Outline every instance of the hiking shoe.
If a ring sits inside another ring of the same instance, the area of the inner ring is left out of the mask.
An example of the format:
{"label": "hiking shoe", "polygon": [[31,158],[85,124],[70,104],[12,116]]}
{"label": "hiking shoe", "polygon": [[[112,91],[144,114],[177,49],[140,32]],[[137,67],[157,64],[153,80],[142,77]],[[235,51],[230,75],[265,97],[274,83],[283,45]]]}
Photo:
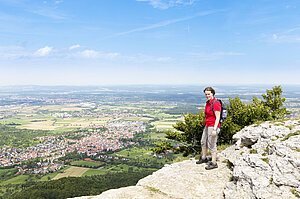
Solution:
{"label": "hiking shoe", "polygon": [[209,163],[205,168],[206,170],[210,170],[213,169],[218,168],[218,166],[216,162],[209,162]]}
{"label": "hiking shoe", "polygon": [[205,164],[209,165],[213,162],[211,161],[209,161]]}
{"label": "hiking shoe", "polygon": [[202,158],[195,163],[198,164],[207,163],[208,161],[208,159],[207,158],[203,159]]}

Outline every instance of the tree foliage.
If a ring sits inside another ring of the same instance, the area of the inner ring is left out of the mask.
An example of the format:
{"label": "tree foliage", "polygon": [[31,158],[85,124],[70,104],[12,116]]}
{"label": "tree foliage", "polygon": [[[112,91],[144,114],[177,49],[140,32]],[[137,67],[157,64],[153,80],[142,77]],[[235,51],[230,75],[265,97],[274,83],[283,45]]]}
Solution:
{"label": "tree foliage", "polygon": [[176,152],[182,152],[185,156],[191,153],[195,153],[195,152],[199,151],[200,141],[200,140],[204,126],[204,117],[205,117],[203,112],[199,112],[198,114],[194,114],[188,113],[183,115],[184,117],[184,121],[181,121],[177,122],[173,127],[178,131],[166,131],[166,138],[173,140],[179,143],[180,143],[179,147],[172,146],[171,143],[167,142],[160,143],[156,143],[157,148],[152,148],[152,150],[156,153],[161,153],[166,151],[167,150],[173,150]]}
{"label": "tree foliage", "polygon": [[[233,141],[232,136],[243,128],[256,122],[282,118],[289,113],[286,108],[282,107],[285,98],[281,97],[282,91],[281,86],[276,86],[271,90],[267,90],[267,93],[262,95],[262,96],[265,101],[263,101],[257,97],[253,97],[251,103],[245,104],[239,97],[233,98],[229,98],[229,104],[227,108],[228,112],[228,117],[222,125],[221,133],[218,136],[218,144],[231,144]],[[197,114],[184,114],[184,121],[179,121],[173,126],[177,131],[165,131],[166,138],[178,142],[177,146],[172,145],[171,142],[156,143],[157,147],[152,149],[155,153],[162,153],[168,150],[173,150],[176,152],[182,152],[184,156],[194,153],[201,153],[201,138],[204,127],[204,121],[205,117],[203,110]]]}
{"label": "tree foliage", "polygon": [[281,97],[281,95],[283,91],[281,87],[282,86],[276,86],[271,90],[267,90],[267,94],[266,95],[264,94],[261,96],[266,100],[264,103],[265,106],[270,108],[270,113],[273,119],[280,119],[285,117],[285,115],[290,113],[291,112],[287,111],[285,107],[282,107],[284,100],[285,102],[285,97]]}
{"label": "tree foliage", "polygon": [[1,136],[0,142],[0,146],[8,146],[12,147],[25,148],[39,143],[39,141],[33,139],[36,137],[50,135],[49,131],[41,130],[18,129],[17,128],[1,124],[0,125],[0,138]]}
{"label": "tree foliage", "polygon": [[41,198],[46,199],[62,199],[76,197],[81,196],[98,195],[105,191],[110,189],[114,189],[122,187],[135,185],[139,179],[143,178],[148,175],[149,175],[154,171],[144,170],[145,171],[132,172],[108,173],[104,175],[98,175],[83,177],[75,177],[61,178],[61,179],[44,182],[42,182],[28,188],[25,188],[21,191],[12,195],[8,198],[15,199]]}

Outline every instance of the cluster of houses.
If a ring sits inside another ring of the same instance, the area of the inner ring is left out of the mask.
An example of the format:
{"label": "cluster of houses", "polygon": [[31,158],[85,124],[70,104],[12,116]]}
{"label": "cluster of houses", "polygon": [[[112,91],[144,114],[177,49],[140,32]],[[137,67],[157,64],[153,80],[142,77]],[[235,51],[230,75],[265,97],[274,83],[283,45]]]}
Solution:
{"label": "cluster of houses", "polygon": [[28,168],[27,165],[17,166],[18,170],[18,173],[16,174],[23,174],[28,173],[41,174],[52,173],[61,169],[65,167],[64,163],[50,162],[37,162],[36,166],[33,168]]}
{"label": "cluster of houses", "polygon": [[72,113],[66,112],[60,112],[52,113],[51,116],[59,118],[70,118],[77,117],[81,118],[86,117],[90,117],[101,118],[106,117],[114,119],[118,118],[127,117],[142,117],[145,115],[141,114],[130,113],[125,110],[119,111],[100,112],[94,112],[88,111],[84,110],[86,111],[74,112],[70,112]]}
{"label": "cluster of houses", "polygon": [[[79,153],[85,153],[89,156],[96,155],[104,151],[112,151],[134,144],[134,142],[124,142],[120,140],[123,138],[133,138],[134,134],[143,132],[147,129],[142,123],[134,122],[112,122],[98,128],[94,128],[79,132],[73,133],[72,139],[70,139],[70,133],[57,136],[45,136],[36,138],[40,143],[34,146],[27,147],[26,149],[5,146],[0,148],[0,167],[17,166],[20,173],[28,172],[31,173],[42,173],[56,171],[65,165],[55,163],[58,158],[63,157],[67,154],[76,150]],[[43,159],[39,162],[37,167],[31,170],[22,164],[24,161],[36,159],[37,158]]]}

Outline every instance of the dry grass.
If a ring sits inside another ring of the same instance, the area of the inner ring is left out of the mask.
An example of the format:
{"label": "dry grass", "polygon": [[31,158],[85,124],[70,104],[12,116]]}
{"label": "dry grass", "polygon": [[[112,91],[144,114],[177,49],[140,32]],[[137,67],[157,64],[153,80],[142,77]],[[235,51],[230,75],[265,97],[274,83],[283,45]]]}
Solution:
{"label": "dry grass", "polygon": [[94,119],[78,118],[63,118],[63,119],[56,122],[53,121],[55,120],[49,119],[47,121],[35,122],[31,122],[28,124],[18,126],[17,128],[24,129],[43,130],[50,130],[63,129],[61,128],[68,129],[83,127],[87,127],[91,125],[102,125],[106,123],[111,119],[107,118],[98,118]]}
{"label": "dry grass", "polygon": [[153,125],[158,129],[174,129],[172,125],[176,124],[176,122],[169,122],[155,121],[157,122],[153,122],[152,125]]}
{"label": "dry grass", "polygon": [[20,126],[18,128],[22,129],[26,129],[41,130],[53,130],[57,129],[57,126],[53,126],[54,121],[50,120],[46,120],[48,121],[36,122],[32,122],[32,123]]}
{"label": "dry grass", "polygon": [[130,110],[139,109],[141,108],[135,107],[117,107],[120,109],[127,109]]}
{"label": "dry grass", "polygon": [[65,177],[79,177],[83,175],[88,169],[89,171],[89,168],[78,167],[72,166],[70,168],[66,170],[62,173],[57,174],[53,179],[54,180],[55,180]]}
{"label": "dry grass", "polygon": [[[39,110],[43,110],[56,111],[80,111],[88,108],[86,107],[80,107],[82,105],[78,104],[66,104],[64,105],[49,105],[40,107]],[[77,107],[78,105],[79,107]]]}

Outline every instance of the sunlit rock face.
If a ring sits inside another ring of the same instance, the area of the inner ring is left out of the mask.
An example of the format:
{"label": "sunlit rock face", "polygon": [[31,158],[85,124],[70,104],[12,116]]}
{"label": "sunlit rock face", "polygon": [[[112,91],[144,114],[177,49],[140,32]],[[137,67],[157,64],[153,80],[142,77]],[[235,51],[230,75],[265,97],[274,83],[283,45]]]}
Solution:
{"label": "sunlit rock face", "polygon": [[226,184],[226,188],[224,191],[225,198],[281,198],[297,198],[297,195],[300,195],[300,124],[299,120],[287,120],[289,121],[275,122],[266,122],[259,125],[252,125],[245,128],[233,136],[237,143],[223,151],[224,156],[232,165],[232,181]]}
{"label": "sunlit rock face", "polygon": [[98,199],[174,199],[183,199],[187,198],[189,199],[210,198],[219,199],[224,198],[223,193],[225,186],[229,179],[230,175],[230,171],[226,165],[224,157],[220,155],[218,163],[219,167],[213,170],[205,170],[206,164],[201,165],[197,165],[195,159],[191,159],[169,165],[165,165],[163,168],[144,178],[139,181],[136,186],[124,187],[124,188],[108,190],[97,196],[81,197],[81,199],[85,198]]}

